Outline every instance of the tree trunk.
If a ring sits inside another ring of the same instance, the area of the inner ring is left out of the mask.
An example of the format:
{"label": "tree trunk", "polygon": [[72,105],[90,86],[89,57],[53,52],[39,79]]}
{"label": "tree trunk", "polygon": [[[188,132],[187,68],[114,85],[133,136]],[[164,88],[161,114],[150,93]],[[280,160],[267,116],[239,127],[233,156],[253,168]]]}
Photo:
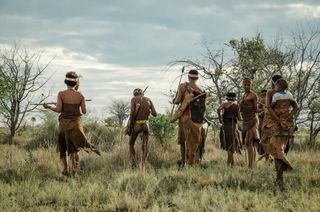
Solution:
{"label": "tree trunk", "polygon": [[13,127],[10,128],[9,143],[10,145],[14,144],[14,137],[16,132],[15,127],[11,128]]}
{"label": "tree trunk", "polygon": [[310,128],[309,135],[309,139],[308,143],[310,147],[313,147],[313,142],[314,144],[313,137],[314,131],[313,129],[314,125],[313,127],[314,123],[314,115],[315,114],[311,113]]}
{"label": "tree trunk", "polygon": [[320,131],[320,127],[315,129],[314,129],[312,133],[311,132],[310,130],[310,136],[309,143],[310,141],[310,145],[313,149],[315,147],[316,139],[317,136]]}

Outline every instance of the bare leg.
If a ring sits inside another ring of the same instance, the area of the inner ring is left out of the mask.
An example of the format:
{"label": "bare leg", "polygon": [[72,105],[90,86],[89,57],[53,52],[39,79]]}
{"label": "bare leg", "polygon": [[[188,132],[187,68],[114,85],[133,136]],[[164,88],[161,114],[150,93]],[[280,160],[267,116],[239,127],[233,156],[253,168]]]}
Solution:
{"label": "bare leg", "polygon": [[227,165],[233,166],[234,164],[233,152],[229,151],[228,152],[227,151],[228,155]]}
{"label": "bare leg", "polygon": [[250,141],[248,135],[246,135],[246,144],[248,152],[248,158],[249,164],[249,168],[253,168],[253,166],[255,159],[255,152],[253,144],[253,142],[251,139]]}
{"label": "bare leg", "polygon": [[195,162],[195,155],[191,153],[189,154],[188,155],[188,165],[193,166]]}
{"label": "bare leg", "polygon": [[67,157],[68,156],[64,155],[62,157],[61,155],[61,160],[63,167],[63,169],[62,174],[65,175],[66,175],[68,171]]}
{"label": "bare leg", "polygon": [[144,168],[145,164],[148,154],[148,135],[147,133],[143,133],[142,138],[142,168]]}
{"label": "bare leg", "polygon": [[79,166],[78,168],[79,161],[79,157],[77,153],[73,153],[72,155],[71,153],[72,167],[72,172],[73,176],[76,176],[77,175],[79,170],[78,171]]}
{"label": "bare leg", "polygon": [[134,146],[136,139],[138,135],[138,133],[134,132],[133,131],[130,137],[129,144],[129,148],[131,160],[132,169],[133,168],[138,166],[136,159],[135,149]]}
{"label": "bare leg", "polygon": [[186,162],[186,146],[184,141],[181,145],[180,143],[181,160],[181,167],[184,167]]}
{"label": "bare leg", "polygon": [[279,186],[283,186],[283,172],[282,161],[278,159],[275,159],[275,165],[277,176],[276,182],[277,182]]}

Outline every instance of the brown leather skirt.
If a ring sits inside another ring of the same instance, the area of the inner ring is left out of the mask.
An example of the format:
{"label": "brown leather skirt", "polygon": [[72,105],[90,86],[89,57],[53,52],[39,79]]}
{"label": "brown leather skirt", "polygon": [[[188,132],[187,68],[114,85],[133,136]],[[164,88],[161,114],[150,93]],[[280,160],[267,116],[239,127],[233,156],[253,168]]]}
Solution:
{"label": "brown leather skirt", "polygon": [[83,126],[80,118],[76,118],[72,119],[63,119],[59,120],[59,137],[58,141],[57,148],[60,153],[60,157],[65,157],[67,153],[69,155],[75,153],[76,153],[82,149],[87,150],[85,151],[90,150],[100,155],[100,153],[93,144],[90,143],[86,137],[84,133]]}

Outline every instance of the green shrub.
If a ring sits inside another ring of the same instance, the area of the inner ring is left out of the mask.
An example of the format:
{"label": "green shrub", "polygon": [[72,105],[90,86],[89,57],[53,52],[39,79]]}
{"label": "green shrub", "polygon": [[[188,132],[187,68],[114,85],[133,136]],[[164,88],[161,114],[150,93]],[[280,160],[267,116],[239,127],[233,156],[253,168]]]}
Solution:
{"label": "green shrub", "polygon": [[153,135],[158,142],[160,142],[163,147],[167,148],[171,147],[172,141],[175,135],[175,132],[176,124],[170,122],[170,116],[167,114],[159,114],[155,117],[151,117],[149,123],[149,125]]}
{"label": "green shrub", "polygon": [[26,144],[26,148],[29,149],[35,149],[40,147],[47,148],[52,146],[55,145],[58,138],[59,128],[58,118],[56,113],[49,111],[44,111],[44,119],[43,117],[44,123],[39,127],[34,127],[33,131],[34,131],[33,135],[30,142]]}
{"label": "green shrub", "polygon": [[108,126],[104,126],[96,122],[91,122],[89,123],[85,123],[84,126],[84,130],[88,139],[94,144],[97,145],[100,150],[105,151],[110,151],[114,145],[114,144],[118,143],[122,140],[124,135],[123,136],[122,128],[118,127]]}

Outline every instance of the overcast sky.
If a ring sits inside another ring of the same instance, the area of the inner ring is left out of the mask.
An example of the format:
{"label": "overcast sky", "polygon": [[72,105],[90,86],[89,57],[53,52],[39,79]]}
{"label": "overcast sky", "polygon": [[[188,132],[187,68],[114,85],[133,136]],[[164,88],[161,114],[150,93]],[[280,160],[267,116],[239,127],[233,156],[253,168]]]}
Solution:
{"label": "overcast sky", "polygon": [[168,93],[169,89],[176,89],[176,84],[172,83],[179,74],[179,70],[163,71],[168,63],[176,59],[187,58],[200,58],[201,44],[205,40],[218,48],[232,38],[250,37],[255,36],[257,32],[262,32],[265,41],[271,39],[279,32],[283,32],[294,29],[297,23],[320,24],[320,0],[291,1],[287,0],[226,0],[222,1],[206,0],[173,0],[169,1],[161,0],[66,0],[62,1],[44,0],[0,0],[0,41],[6,45],[17,41],[27,47],[45,50],[44,61],[55,56],[54,60],[48,69],[47,75],[55,74],[48,85],[53,91],[53,99],[57,92],[65,87],[63,83],[64,74],[70,70],[75,70],[83,76],[81,83],[81,90],[87,97],[94,100],[87,106],[100,114],[103,108],[110,104],[111,99],[130,99],[134,88],[150,85],[147,94],[153,101],[157,109],[162,113],[169,106],[168,99],[164,94]]}

